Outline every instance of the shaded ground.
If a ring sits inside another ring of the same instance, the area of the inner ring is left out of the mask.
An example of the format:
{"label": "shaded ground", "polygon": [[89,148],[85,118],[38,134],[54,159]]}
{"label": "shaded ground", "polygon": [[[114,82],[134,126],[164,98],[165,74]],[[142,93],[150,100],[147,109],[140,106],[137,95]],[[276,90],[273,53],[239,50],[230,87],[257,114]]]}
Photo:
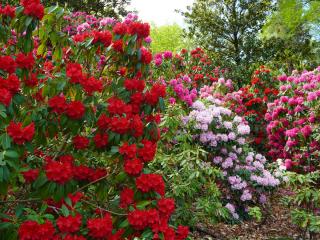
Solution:
{"label": "shaded ground", "polygon": [[281,193],[279,192],[271,201],[271,206],[270,213],[261,223],[253,222],[255,221],[241,223],[243,224],[235,225],[219,224],[211,226],[198,225],[196,231],[192,233],[194,240],[202,239],[241,240],[294,240],[299,239],[299,229],[293,225],[290,221],[290,209],[287,208],[279,203],[279,199],[281,199]]}

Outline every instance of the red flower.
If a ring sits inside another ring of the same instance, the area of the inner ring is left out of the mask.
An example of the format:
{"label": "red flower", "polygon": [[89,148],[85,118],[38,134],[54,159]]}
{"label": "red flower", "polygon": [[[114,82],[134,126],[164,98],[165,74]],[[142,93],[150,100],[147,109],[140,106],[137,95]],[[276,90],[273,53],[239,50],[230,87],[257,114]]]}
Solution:
{"label": "red flower", "polygon": [[127,174],[132,176],[136,176],[140,174],[143,168],[143,163],[138,159],[133,159],[131,160],[126,160],[124,164],[124,170]]}
{"label": "red flower", "polygon": [[66,67],[66,75],[71,79],[70,82],[73,83],[80,83],[83,77],[82,70],[82,66],[80,64],[76,63],[68,63]]}
{"label": "red flower", "polygon": [[9,90],[8,90],[4,88],[0,88],[0,103],[1,103],[6,106],[9,106],[11,102],[12,98],[12,95]]}
{"label": "red flower", "polygon": [[24,178],[27,183],[30,183],[36,180],[39,174],[39,169],[30,169],[30,170],[22,172]]}
{"label": "red flower", "polygon": [[24,222],[20,225],[20,226],[18,230],[19,239],[22,240],[46,240],[53,239],[53,238],[55,231],[53,224],[49,221],[48,220],[43,224],[38,224],[38,223],[34,221],[29,220]]}
{"label": "red flower", "polygon": [[4,71],[8,72],[10,74],[14,73],[16,69],[16,64],[12,57],[8,56],[0,56],[0,69],[2,69]]}
{"label": "red flower", "polygon": [[159,212],[166,217],[168,217],[174,212],[175,208],[175,203],[173,199],[169,198],[164,198],[159,200],[158,200],[157,204]]}
{"label": "red flower", "polygon": [[94,139],[93,139],[95,144],[97,148],[102,148],[108,145],[108,135],[106,134],[99,134],[99,133],[95,135]]}
{"label": "red flower", "polygon": [[153,209],[149,209],[151,210],[135,210],[129,213],[128,216],[128,220],[130,224],[134,229],[139,230],[143,230],[148,227],[151,227],[158,223],[159,223],[159,216],[157,210]]}
{"label": "red flower", "polygon": [[141,92],[144,90],[145,86],[145,82],[143,80],[135,79],[126,79],[124,82],[124,87],[129,91],[133,91],[135,90]]}
{"label": "red flower", "polygon": [[93,77],[88,77],[90,78],[83,78],[80,82],[86,93],[90,96],[95,92],[102,92],[103,88],[103,84],[102,81],[98,80]]}
{"label": "red flower", "polygon": [[66,112],[67,116],[71,118],[71,119],[78,120],[82,118],[84,116],[85,112],[85,108],[82,102],[80,101],[72,101],[74,102],[70,102],[67,106],[67,108]]}
{"label": "red flower", "polygon": [[121,39],[114,41],[112,46],[115,51],[121,53],[123,52],[123,40]]}
{"label": "red flower", "polygon": [[5,15],[3,16],[8,16],[13,19],[15,16],[15,7],[11,7],[11,6],[7,4],[2,10],[0,5],[0,14]]}
{"label": "red flower", "polygon": [[81,226],[82,222],[82,218],[80,214],[75,215],[77,216],[70,216],[72,215],[65,217],[59,216],[59,218],[57,220],[57,225],[60,231],[64,233],[74,233],[78,232]]}
{"label": "red flower", "polygon": [[121,23],[116,23],[114,27],[113,26],[113,30],[114,34],[119,35],[125,35],[127,31],[127,26],[125,24]]}
{"label": "red flower", "polygon": [[82,165],[74,167],[74,176],[76,180],[81,181],[89,180],[90,176],[93,175],[94,170],[86,166]]}
{"label": "red flower", "polygon": [[153,106],[155,106],[158,102],[160,97],[165,97],[166,93],[166,87],[164,85],[158,84],[154,84],[150,91],[147,92],[145,96],[145,101],[149,104]]}
{"label": "red flower", "polygon": [[110,46],[112,41],[112,34],[108,31],[104,31],[100,32],[98,31],[94,31],[93,34],[94,39],[93,42],[94,43],[100,42],[101,43],[106,47]]}
{"label": "red flower", "polygon": [[107,213],[103,218],[89,219],[87,222],[87,227],[89,230],[88,236],[98,239],[99,238],[103,238],[107,239],[112,233],[112,220],[110,214]]}
{"label": "red flower", "polygon": [[60,114],[64,113],[67,108],[66,98],[62,95],[58,96],[56,96],[50,99],[49,99],[48,103],[50,108],[52,108],[52,111],[58,114]]}
{"label": "red flower", "polygon": [[21,0],[21,4],[24,8],[24,14],[30,16],[38,18],[40,20],[43,18],[44,14],[44,8],[42,4],[41,5],[40,0]]}
{"label": "red flower", "polygon": [[31,73],[31,76],[28,77],[24,79],[24,81],[26,85],[26,86],[30,87],[34,87],[38,85],[38,81],[37,74]]}
{"label": "red flower", "polygon": [[133,136],[137,138],[138,137],[142,136],[143,135],[144,125],[140,117],[138,116],[140,115],[135,115],[132,120],[131,125],[131,127],[134,133],[133,132]]}
{"label": "red flower", "polygon": [[116,114],[121,115],[123,114],[127,107],[125,102],[122,100],[116,97],[112,97],[107,100],[108,105],[107,109],[109,113],[109,114],[116,115]]}
{"label": "red flower", "polygon": [[116,117],[113,117],[111,123],[111,130],[115,132],[120,134],[124,134],[129,130],[130,124],[129,120],[125,117],[120,118]]}
{"label": "red flower", "polygon": [[148,37],[150,34],[150,25],[148,23],[132,22],[128,27],[128,32],[130,35],[134,35],[137,34],[137,37],[142,39]]}
{"label": "red flower", "polygon": [[138,155],[140,159],[144,162],[149,162],[153,160],[156,153],[157,148],[156,144],[150,141],[146,140],[142,140],[143,146],[144,144],[143,148],[138,149]]}
{"label": "red flower", "polygon": [[161,175],[155,174],[143,174],[136,179],[136,185],[138,190],[145,193],[152,191],[154,191],[158,193],[163,196],[165,192],[165,185]]}
{"label": "red flower", "polygon": [[82,236],[74,235],[67,235],[62,239],[67,240],[86,240],[86,238]]}
{"label": "red flower", "polygon": [[129,144],[126,141],[119,149],[119,153],[123,155],[124,155],[125,159],[131,159],[136,157],[137,147],[136,149],[136,144],[127,145]]}
{"label": "red flower", "polygon": [[89,139],[85,137],[81,136],[77,135],[79,136],[75,136],[73,139],[73,144],[76,149],[84,149],[88,147],[89,143]]}
{"label": "red flower", "polygon": [[19,53],[17,56],[16,61],[17,67],[20,68],[31,70],[33,67],[35,63],[34,57],[33,56],[31,52],[27,55],[23,54],[24,53]]}
{"label": "red flower", "polygon": [[32,123],[27,126],[23,128],[22,125],[22,123],[18,123],[10,122],[9,126],[7,128],[8,135],[13,139],[14,143],[19,144],[17,145],[22,145],[27,142],[31,141],[35,133],[35,127],[34,123]]}
{"label": "red flower", "polygon": [[111,119],[104,114],[102,114],[99,118],[97,122],[97,127],[98,125],[99,129],[103,130],[107,130],[110,127]]}
{"label": "red flower", "polygon": [[141,55],[141,62],[145,64],[150,64],[152,60],[152,55],[150,51],[143,47],[143,48],[140,49]]}
{"label": "red flower", "polygon": [[0,79],[0,88],[4,88],[8,90],[13,94],[18,93],[20,89],[20,82],[18,78],[15,74],[10,74],[8,78],[6,80],[1,78]]}
{"label": "red flower", "polygon": [[126,208],[131,204],[134,202],[134,192],[133,190],[129,188],[125,188],[125,190],[124,188],[120,194],[120,208]]}
{"label": "red flower", "polygon": [[176,240],[183,240],[187,238],[189,234],[189,228],[185,226],[178,226],[177,231],[177,235]]}
{"label": "red flower", "polygon": [[73,167],[71,163],[66,162],[64,163],[56,161],[48,161],[45,167],[45,173],[48,179],[49,180],[57,183],[62,185],[71,180],[73,176]]}

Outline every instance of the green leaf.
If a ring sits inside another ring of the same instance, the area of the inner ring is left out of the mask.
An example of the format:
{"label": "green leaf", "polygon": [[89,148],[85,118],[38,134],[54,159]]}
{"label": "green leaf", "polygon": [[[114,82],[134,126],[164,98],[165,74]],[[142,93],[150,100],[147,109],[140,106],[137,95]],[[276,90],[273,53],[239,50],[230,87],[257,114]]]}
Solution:
{"label": "green leaf", "polygon": [[11,147],[11,139],[8,134],[3,134],[2,137],[2,145],[3,149],[7,149]]}
{"label": "green leaf", "polygon": [[44,185],[47,181],[47,179],[45,175],[40,175],[33,184],[33,187],[37,189]]}
{"label": "green leaf", "polygon": [[62,214],[66,217],[69,216],[69,212],[68,208],[64,205],[62,205],[61,210]]}
{"label": "green leaf", "polygon": [[129,225],[128,219],[125,219],[124,221],[120,223],[119,228],[124,229],[122,228],[127,228]]}
{"label": "green leaf", "polygon": [[137,208],[142,210],[146,208],[145,207],[149,205],[151,202],[150,200],[147,200],[139,202],[136,206],[137,206]]}
{"label": "green leaf", "polygon": [[33,17],[28,16],[25,21],[25,26],[28,27],[31,23],[33,19]]}
{"label": "green leaf", "polygon": [[19,154],[15,151],[11,150],[7,151],[4,151],[4,155],[10,158],[17,159],[19,158]]}

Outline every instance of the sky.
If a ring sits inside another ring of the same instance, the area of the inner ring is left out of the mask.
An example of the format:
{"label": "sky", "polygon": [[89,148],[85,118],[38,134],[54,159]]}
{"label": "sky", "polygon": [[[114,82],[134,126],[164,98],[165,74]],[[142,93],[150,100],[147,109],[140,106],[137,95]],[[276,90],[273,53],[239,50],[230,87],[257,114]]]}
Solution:
{"label": "sky", "polygon": [[147,22],[154,23],[158,26],[162,26],[163,25],[176,23],[183,27],[184,23],[183,18],[180,13],[175,13],[175,9],[185,10],[188,5],[192,5],[195,0],[132,0],[131,5],[129,9],[132,10],[137,10],[139,14],[140,19]]}

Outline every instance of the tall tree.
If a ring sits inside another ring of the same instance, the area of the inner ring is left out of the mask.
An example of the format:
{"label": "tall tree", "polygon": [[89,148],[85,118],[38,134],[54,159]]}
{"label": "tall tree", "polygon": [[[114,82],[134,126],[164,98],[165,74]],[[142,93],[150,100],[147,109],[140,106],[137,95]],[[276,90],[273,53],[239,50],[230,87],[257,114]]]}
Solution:
{"label": "tall tree", "polygon": [[185,48],[189,50],[193,48],[194,44],[191,39],[187,38],[184,38],[183,33],[183,29],[177,24],[171,24],[173,25],[168,25],[160,26],[152,25],[151,30],[151,36],[153,40],[151,46],[152,51],[155,53],[162,52],[166,50],[169,50],[173,52],[177,52],[181,50],[183,48]]}
{"label": "tall tree", "polygon": [[[41,2],[46,6],[54,5],[58,3],[63,6],[65,5],[69,8],[74,11],[81,11],[89,13],[94,13],[97,15],[103,16],[114,17],[118,18],[120,16],[125,16],[128,12],[126,11],[126,7],[130,4],[131,0],[42,0]],[[10,4],[18,4],[20,0],[2,0]]]}
{"label": "tall tree", "polygon": [[278,0],[276,11],[271,15],[263,28],[263,33],[262,35],[265,45],[272,47],[273,57],[270,63],[281,68],[286,72],[289,73],[294,69],[301,69],[306,68],[313,69],[319,63],[319,41],[320,41],[318,29],[320,29],[320,1],[310,0]]}
{"label": "tall tree", "polygon": [[[203,47],[217,59],[217,64],[226,65],[233,68],[238,68],[239,73],[247,68],[249,64],[262,61],[263,52],[261,49],[258,35],[264,24],[267,16],[271,11],[273,7],[273,0],[268,0],[196,0],[192,6],[189,6],[187,12],[182,12],[188,25],[187,30],[188,34],[195,37],[201,46]],[[242,76],[236,76],[239,78]]]}

